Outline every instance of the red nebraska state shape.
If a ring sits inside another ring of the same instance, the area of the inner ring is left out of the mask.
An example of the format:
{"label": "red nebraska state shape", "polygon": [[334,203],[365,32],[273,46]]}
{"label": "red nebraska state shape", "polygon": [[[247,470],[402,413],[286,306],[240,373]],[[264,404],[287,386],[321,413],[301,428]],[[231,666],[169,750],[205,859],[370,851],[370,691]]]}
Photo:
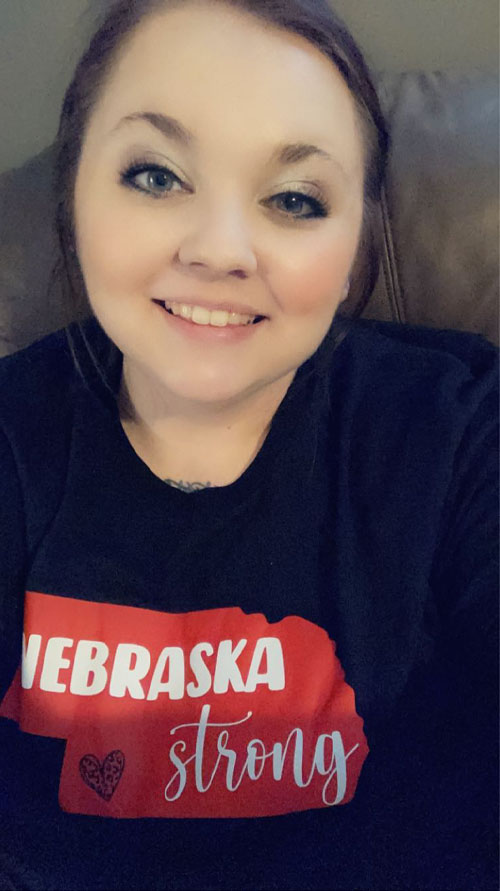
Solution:
{"label": "red nebraska state shape", "polygon": [[126,606],[26,592],[24,661],[0,707],[0,715],[17,721],[24,732],[67,739],[58,797],[63,810],[75,813],[120,817],[247,817],[267,816],[346,803],[353,797],[368,748],[352,688],[346,684],[335,646],[323,629],[296,615],[270,624],[262,614],[246,614],[238,607],[174,614]]}

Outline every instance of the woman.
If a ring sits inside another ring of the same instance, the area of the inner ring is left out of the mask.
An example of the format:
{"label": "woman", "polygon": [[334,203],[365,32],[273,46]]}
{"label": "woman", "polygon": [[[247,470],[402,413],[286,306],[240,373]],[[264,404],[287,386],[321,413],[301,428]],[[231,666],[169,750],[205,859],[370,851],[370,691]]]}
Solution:
{"label": "woman", "polygon": [[[378,236],[375,223],[389,140],[369,72],[355,43],[326,2],[121,2],[109,9],[77,68],[64,100],[57,144],[58,229],[69,300],[88,302],[87,318],[0,362],[1,562],[1,862],[7,888],[488,888],[494,880],[494,638],[497,576],[496,465],[498,350],[480,336],[358,320],[376,280]],[[350,288],[357,310],[351,319],[338,311]]]}

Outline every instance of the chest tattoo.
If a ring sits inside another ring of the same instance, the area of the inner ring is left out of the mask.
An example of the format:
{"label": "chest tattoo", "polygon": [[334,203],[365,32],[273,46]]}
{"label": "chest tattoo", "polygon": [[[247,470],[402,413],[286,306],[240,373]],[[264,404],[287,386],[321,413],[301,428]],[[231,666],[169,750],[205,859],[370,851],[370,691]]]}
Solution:
{"label": "chest tattoo", "polygon": [[213,485],[209,482],[206,483],[196,482],[191,483],[182,481],[183,480],[177,481],[167,478],[164,482],[187,493],[210,487]]}

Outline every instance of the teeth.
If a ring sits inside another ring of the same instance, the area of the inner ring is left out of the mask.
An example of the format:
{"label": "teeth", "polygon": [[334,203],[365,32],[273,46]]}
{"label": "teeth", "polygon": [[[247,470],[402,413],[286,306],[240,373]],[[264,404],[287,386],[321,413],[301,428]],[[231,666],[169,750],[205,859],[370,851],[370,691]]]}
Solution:
{"label": "teeth", "polygon": [[251,324],[257,316],[244,315],[237,313],[218,310],[210,311],[203,307],[197,306],[193,306],[165,301],[165,307],[171,310],[173,314],[179,316],[196,324],[205,325],[211,325],[219,327],[224,327],[228,325],[244,325]]}

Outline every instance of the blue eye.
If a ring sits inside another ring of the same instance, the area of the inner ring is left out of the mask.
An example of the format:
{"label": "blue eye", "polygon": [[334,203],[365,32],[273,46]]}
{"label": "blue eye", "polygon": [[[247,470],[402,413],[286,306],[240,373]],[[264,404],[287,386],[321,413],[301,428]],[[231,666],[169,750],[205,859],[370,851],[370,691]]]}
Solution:
{"label": "blue eye", "polygon": [[[120,174],[120,181],[123,185],[137,190],[146,194],[155,199],[163,199],[172,192],[172,185],[176,182],[182,185],[181,181],[169,168],[138,160],[134,162]],[[327,217],[329,213],[329,206],[325,201],[306,190],[305,192],[293,191],[286,191],[272,197],[268,203],[280,201],[284,204],[288,204],[290,208],[283,212],[290,218],[300,220],[306,220],[314,218]],[[159,191],[151,191],[146,187],[139,185],[135,182],[136,178],[144,173],[148,174],[147,180],[148,184],[163,186],[170,184],[170,189]],[[305,203],[312,207],[312,212],[306,216],[295,214],[291,212]]]}
{"label": "blue eye", "polygon": [[[180,183],[179,178],[171,171],[165,167],[137,162],[121,173],[121,182],[126,185],[148,194],[154,198],[162,198],[165,194],[165,192],[156,193],[147,191],[148,189],[136,184],[134,181],[139,174],[147,173],[151,175],[147,177],[149,183],[155,177],[157,185],[159,180],[173,180]],[[172,190],[168,188],[168,193]],[[167,184],[163,181],[163,185]]]}
{"label": "blue eye", "polygon": [[[324,202],[306,193],[291,191],[287,191],[275,196],[272,200],[280,199],[284,202],[290,203],[292,199],[300,204],[307,202],[313,209],[313,213],[306,216],[298,216],[291,214],[298,219],[307,219],[311,218],[324,217],[328,216],[328,207]],[[296,210],[296,205],[291,207]]]}

